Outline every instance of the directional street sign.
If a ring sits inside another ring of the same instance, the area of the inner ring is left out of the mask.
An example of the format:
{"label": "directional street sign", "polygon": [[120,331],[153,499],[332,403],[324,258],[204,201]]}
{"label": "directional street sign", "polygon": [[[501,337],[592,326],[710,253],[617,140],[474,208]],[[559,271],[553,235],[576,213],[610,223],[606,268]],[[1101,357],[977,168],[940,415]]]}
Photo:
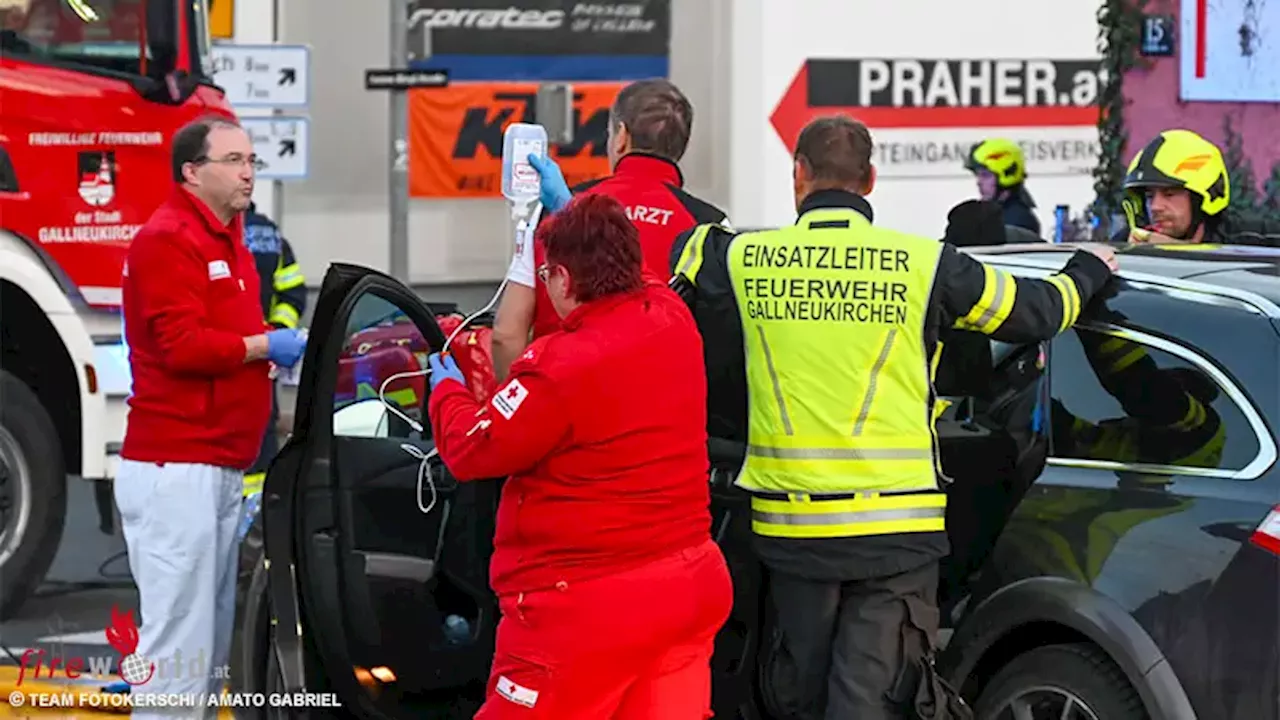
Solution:
{"label": "directional street sign", "polygon": [[276,116],[272,117],[240,117],[240,123],[251,136],[257,160],[257,179],[266,180],[305,179],[308,173],[309,133],[309,119],[305,117]]}
{"label": "directional street sign", "polygon": [[224,89],[228,101],[237,108],[300,108],[308,105],[310,88],[309,47],[300,45],[227,45],[219,44],[214,46],[212,56],[215,83]]}

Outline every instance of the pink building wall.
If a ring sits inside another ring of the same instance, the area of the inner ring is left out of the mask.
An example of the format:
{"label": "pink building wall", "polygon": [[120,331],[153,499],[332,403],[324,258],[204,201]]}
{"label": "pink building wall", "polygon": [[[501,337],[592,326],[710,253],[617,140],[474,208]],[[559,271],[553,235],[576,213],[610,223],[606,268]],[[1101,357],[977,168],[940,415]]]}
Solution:
{"label": "pink building wall", "polygon": [[[1126,97],[1125,122],[1129,136],[1126,152],[1126,162],[1153,136],[1166,129],[1179,127],[1191,129],[1224,148],[1223,119],[1230,114],[1234,130],[1242,134],[1245,153],[1251,162],[1255,178],[1259,186],[1270,175],[1272,167],[1280,161],[1280,103],[1230,103],[1182,102],[1179,98],[1179,61],[1177,55],[1165,58],[1141,58],[1149,67],[1132,71],[1124,79],[1124,92]],[[1150,0],[1143,11],[1150,14],[1172,14],[1176,19],[1179,14],[1179,0]]]}

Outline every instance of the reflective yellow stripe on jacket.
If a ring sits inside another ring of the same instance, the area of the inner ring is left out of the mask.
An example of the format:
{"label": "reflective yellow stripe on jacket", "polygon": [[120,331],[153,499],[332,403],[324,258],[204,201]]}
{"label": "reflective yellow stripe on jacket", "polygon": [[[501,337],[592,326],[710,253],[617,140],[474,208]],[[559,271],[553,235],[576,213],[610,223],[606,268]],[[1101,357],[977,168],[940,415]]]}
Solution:
{"label": "reflective yellow stripe on jacket", "polygon": [[305,277],[298,263],[294,262],[284,266],[284,259],[282,255],[273,274],[273,295],[271,305],[267,319],[268,323],[286,328],[298,328],[301,319],[298,308],[279,295],[304,285]]}
{"label": "reflective yellow stripe on jacket", "polygon": [[305,278],[298,263],[295,262],[288,265],[283,265],[283,258],[280,264],[275,271],[273,275],[273,290],[276,292],[283,292],[297,287],[301,285],[305,282]]}
{"label": "reflective yellow stripe on jacket", "polygon": [[705,241],[713,225],[704,224],[696,227],[684,247],[675,265],[673,275],[681,275],[691,280],[696,278],[702,265],[705,249]]}
{"label": "reflective yellow stripe on jacket", "polygon": [[853,209],[823,209],[807,212],[795,227],[736,235],[728,249],[728,266],[744,331],[749,401],[749,447],[737,484],[753,494],[753,529],[761,535],[804,538],[844,537],[944,530],[946,496],[938,491],[933,414],[930,405],[932,360],[925,352],[922,336],[942,244],[877,228]]}
{"label": "reflective yellow stripe on jacket", "polygon": [[300,317],[296,309],[291,305],[287,303],[277,301],[272,306],[270,315],[267,320],[271,324],[278,325],[285,328],[298,328],[300,321]]}

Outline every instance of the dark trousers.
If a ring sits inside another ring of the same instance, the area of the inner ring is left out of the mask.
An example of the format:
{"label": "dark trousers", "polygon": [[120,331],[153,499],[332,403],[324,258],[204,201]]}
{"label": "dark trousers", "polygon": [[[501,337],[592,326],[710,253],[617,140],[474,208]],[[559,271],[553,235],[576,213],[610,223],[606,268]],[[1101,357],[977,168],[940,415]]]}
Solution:
{"label": "dark trousers", "polygon": [[775,711],[788,720],[894,720],[919,717],[911,709],[924,685],[932,685],[931,660],[936,641],[939,619],[936,600],[939,570],[937,561],[904,573],[855,581],[816,581],[774,571],[771,576],[771,592],[778,618],[768,671],[770,690],[778,706]]}
{"label": "dark trousers", "polygon": [[272,385],[271,408],[270,419],[263,438],[258,457],[246,475],[252,475],[260,473],[265,473],[271,461],[279,450],[279,443],[277,433],[277,428],[279,416],[278,395],[274,381]]}

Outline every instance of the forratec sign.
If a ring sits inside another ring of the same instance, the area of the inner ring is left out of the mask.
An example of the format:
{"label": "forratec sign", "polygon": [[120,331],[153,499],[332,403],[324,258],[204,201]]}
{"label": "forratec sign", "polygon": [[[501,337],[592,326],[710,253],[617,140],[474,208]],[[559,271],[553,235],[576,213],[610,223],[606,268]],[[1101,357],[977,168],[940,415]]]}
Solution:
{"label": "forratec sign", "polygon": [[816,116],[847,113],[871,128],[876,145],[874,159],[881,177],[920,178],[964,176],[963,162],[974,143],[993,135],[1010,138],[1022,147],[1033,175],[1087,174],[1096,164],[1100,150],[1096,130],[1101,67],[1097,60],[993,59],[810,59],[804,63],[769,119],[790,152],[802,127]]}
{"label": "forratec sign", "polygon": [[408,47],[422,67],[446,69],[454,81],[561,80],[614,80],[667,76],[671,21],[670,0],[636,0],[632,2],[581,2],[560,0],[410,0]]}

